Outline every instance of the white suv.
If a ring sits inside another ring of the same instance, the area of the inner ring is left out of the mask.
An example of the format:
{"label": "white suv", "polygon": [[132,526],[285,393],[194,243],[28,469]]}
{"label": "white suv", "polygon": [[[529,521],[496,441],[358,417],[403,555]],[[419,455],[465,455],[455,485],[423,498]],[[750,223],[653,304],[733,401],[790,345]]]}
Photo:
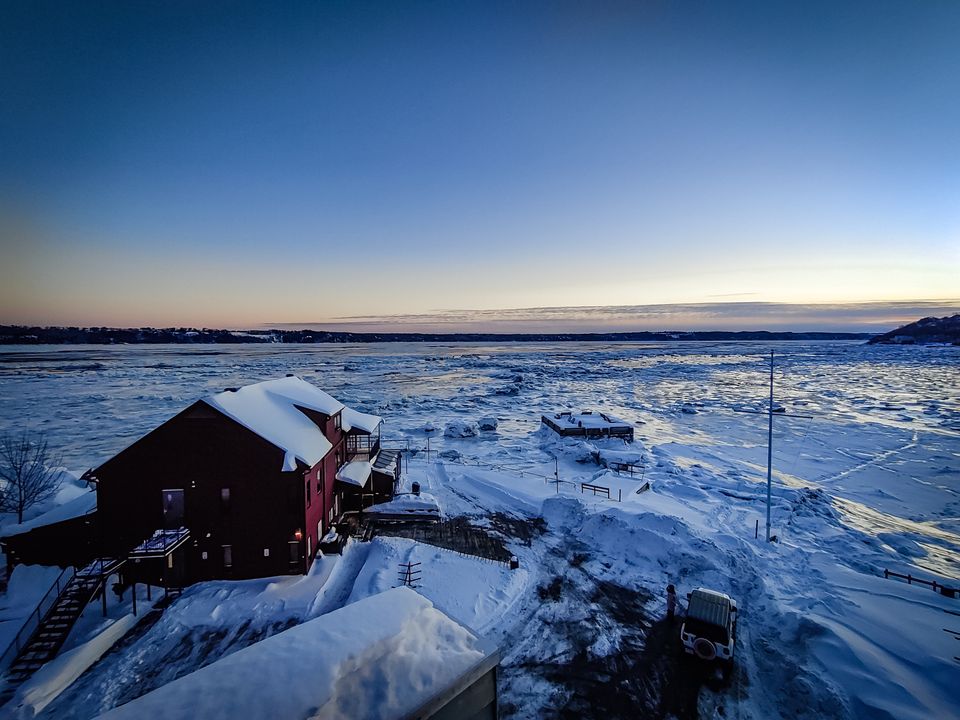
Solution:
{"label": "white suv", "polygon": [[727,664],[732,663],[736,636],[737,616],[737,606],[735,601],[725,594],[703,588],[699,588],[688,594],[688,610],[680,631],[685,652],[705,661],[719,660]]}

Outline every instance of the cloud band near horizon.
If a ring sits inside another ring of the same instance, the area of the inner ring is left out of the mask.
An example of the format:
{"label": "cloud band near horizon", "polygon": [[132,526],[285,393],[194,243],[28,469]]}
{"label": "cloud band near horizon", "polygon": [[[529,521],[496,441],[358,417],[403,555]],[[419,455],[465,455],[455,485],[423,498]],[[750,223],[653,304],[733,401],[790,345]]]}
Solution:
{"label": "cloud band near horizon", "polygon": [[782,331],[867,332],[887,330],[923,317],[951,315],[960,311],[960,299],[912,301],[815,304],[771,302],[741,302],[521,308],[477,310],[439,310],[428,313],[411,314],[346,316],[318,322],[301,322],[266,324],[262,327],[309,329],[330,331],[440,333],[470,332],[493,333],[531,333],[665,331],[712,331],[759,330]]}

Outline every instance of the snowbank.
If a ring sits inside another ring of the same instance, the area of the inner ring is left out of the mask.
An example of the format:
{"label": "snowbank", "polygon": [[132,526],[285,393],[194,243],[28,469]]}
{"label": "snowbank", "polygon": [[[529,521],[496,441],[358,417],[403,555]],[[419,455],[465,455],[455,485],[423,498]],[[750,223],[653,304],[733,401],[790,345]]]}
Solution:
{"label": "snowbank", "polygon": [[613,465],[642,465],[645,460],[645,453],[641,450],[615,450],[604,448],[597,449],[597,454],[600,464],[606,467]]}
{"label": "snowbank", "polygon": [[442,612],[480,635],[486,635],[493,628],[511,620],[511,611],[529,584],[530,576],[526,569],[511,570],[504,564],[459,554],[453,551],[403,538],[383,537],[377,536],[368,544],[369,550],[362,567],[355,580],[347,602],[355,602],[387,591],[397,584],[398,563],[420,562],[421,578],[418,582],[417,591],[432,602]]}
{"label": "snowbank", "polygon": [[112,719],[148,717],[157,720],[199,717],[210,720],[323,717],[335,720],[398,718],[412,711],[488,655],[481,640],[435,608],[430,601],[408,588],[396,588],[357,602],[256,643],[101,716]]}

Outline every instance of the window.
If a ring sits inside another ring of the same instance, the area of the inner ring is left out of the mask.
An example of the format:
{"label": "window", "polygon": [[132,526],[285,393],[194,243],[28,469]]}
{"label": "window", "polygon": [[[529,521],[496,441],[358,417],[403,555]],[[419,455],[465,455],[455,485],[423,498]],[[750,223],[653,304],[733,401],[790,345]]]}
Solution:
{"label": "window", "polygon": [[307,557],[310,558],[312,553],[311,538],[308,534],[307,541]]}
{"label": "window", "polygon": [[316,491],[318,496],[322,496],[325,476],[324,467],[321,465],[317,472]]}
{"label": "window", "polygon": [[312,502],[311,484],[308,476],[305,487],[306,501],[306,507],[310,509]]}
{"label": "window", "polygon": [[221,488],[220,493],[220,502],[221,512],[225,514],[230,512],[231,502],[231,489],[227,487],[225,488]]}
{"label": "window", "polygon": [[322,519],[317,521],[317,531],[318,541],[324,537],[322,530]]}
{"label": "window", "polygon": [[336,430],[341,430],[342,426],[341,414],[339,411],[334,417],[334,426]]}
{"label": "window", "polygon": [[232,545],[223,545],[222,548],[223,565],[224,569],[232,568]]}

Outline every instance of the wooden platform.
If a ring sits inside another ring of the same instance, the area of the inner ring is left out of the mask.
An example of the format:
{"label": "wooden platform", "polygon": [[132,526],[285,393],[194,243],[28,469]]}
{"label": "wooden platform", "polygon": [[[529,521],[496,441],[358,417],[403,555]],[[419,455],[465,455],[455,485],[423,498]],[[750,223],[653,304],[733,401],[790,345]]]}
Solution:
{"label": "wooden platform", "polygon": [[634,441],[634,428],[629,423],[604,413],[595,413],[588,411],[580,413],[563,412],[552,415],[541,415],[542,423],[561,436],[570,436],[594,438],[599,437],[618,437],[628,441]]}

